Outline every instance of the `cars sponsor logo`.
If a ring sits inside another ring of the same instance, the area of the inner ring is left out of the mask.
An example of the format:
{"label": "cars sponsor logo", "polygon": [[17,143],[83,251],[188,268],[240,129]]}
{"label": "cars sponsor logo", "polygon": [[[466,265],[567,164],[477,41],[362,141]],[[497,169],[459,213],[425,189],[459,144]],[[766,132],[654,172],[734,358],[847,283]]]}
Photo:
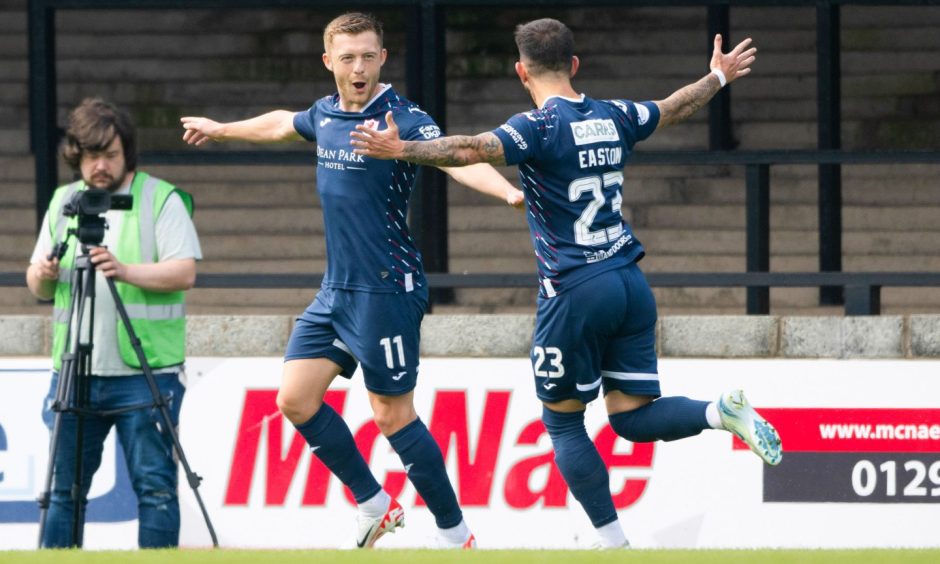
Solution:
{"label": "cars sponsor logo", "polygon": [[602,142],[619,141],[620,137],[616,127],[612,119],[595,119],[576,122],[570,124],[575,144],[579,146],[587,144]]}

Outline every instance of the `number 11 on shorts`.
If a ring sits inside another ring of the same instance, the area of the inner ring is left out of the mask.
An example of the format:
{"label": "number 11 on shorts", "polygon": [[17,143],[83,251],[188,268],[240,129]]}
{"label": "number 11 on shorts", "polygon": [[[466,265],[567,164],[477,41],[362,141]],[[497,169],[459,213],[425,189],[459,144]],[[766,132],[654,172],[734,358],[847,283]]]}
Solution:
{"label": "number 11 on shorts", "polygon": [[406,365],[405,358],[401,335],[397,335],[391,338],[387,337],[383,338],[378,343],[384,348],[387,366],[390,369],[394,369],[393,344],[397,350],[397,353],[399,364],[403,369]]}

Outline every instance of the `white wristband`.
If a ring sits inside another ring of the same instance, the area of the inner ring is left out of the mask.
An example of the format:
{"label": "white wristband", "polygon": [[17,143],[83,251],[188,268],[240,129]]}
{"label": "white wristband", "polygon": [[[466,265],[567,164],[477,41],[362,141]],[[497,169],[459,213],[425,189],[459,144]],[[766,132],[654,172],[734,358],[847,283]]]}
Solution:
{"label": "white wristband", "polygon": [[716,75],[719,80],[721,88],[727,84],[727,80],[723,72],[717,68],[711,69],[711,73]]}

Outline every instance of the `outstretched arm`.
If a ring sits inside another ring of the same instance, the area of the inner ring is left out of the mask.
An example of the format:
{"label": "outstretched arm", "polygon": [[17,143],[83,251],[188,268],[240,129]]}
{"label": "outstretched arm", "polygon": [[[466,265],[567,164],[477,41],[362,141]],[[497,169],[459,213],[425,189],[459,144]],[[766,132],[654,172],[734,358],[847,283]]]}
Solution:
{"label": "outstretched arm", "polygon": [[395,159],[408,161],[418,164],[442,167],[458,167],[481,163],[487,163],[498,166],[506,166],[502,142],[491,132],[482,133],[475,136],[450,136],[427,141],[405,141],[400,139],[398,129],[389,111],[386,115],[387,130],[377,131],[360,124],[351,134],[351,144],[356,148],[354,152],[362,155],[385,160]]}
{"label": "outstretched arm", "polygon": [[463,167],[441,167],[442,170],[458,182],[478,192],[498,198],[513,206],[521,209],[524,201],[524,193],[515,187],[495,169],[490,164],[480,163]]}
{"label": "outstretched arm", "polygon": [[294,112],[283,110],[276,110],[247,120],[225,123],[220,123],[204,117],[182,117],[181,122],[185,131],[182,139],[189,144],[200,146],[211,140],[218,142],[230,140],[238,140],[263,143],[300,140],[301,136],[296,131],[293,124]]}
{"label": "outstretched arm", "polygon": [[756,48],[748,48],[751,43],[751,38],[745,39],[726,55],[721,52],[722,40],[720,35],[715,35],[713,55],[710,64],[711,72],[696,82],[679,89],[664,100],[655,102],[660,110],[660,119],[657,128],[682,122],[708,103],[723,85],[718,73],[726,79],[726,83],[730,83],[736,79],[750,73],[750,66],[755,60]]}

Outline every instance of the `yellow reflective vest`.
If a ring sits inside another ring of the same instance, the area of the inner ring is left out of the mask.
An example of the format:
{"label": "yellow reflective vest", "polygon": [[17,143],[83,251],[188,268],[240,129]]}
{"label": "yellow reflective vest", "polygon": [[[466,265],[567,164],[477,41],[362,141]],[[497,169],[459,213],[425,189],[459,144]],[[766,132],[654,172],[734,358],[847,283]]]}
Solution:
{"label": "yellow reflective vest", "polygon": [[[148,291],[127,283],[115,281],[117,292],[124,305],[134,331],[139,339],[148,365],[153,369],[181,364],[185,357],[185,307],[183,291],[165,292]],[[177,192],[192,216],[193,202],[191,195],[162,180],[141,172],[136,172],[130,190],[133,200],[133,208],[126,211],[116,239],[118,243],[111,251],[120,262],[127,264],[154,263],[158,259],[155,235],[156,220],[170,195]],[[67,346],[66,339],[71,311],[72,275],[75,263],[76,249],[81,244],[72,236],[66,253],[60,261],[60,273],[54,296],[53,335],[52,357],[55,370],[61,370],[61,357]],[[69,229],[77,229],[78,217],[64,217],[62,208],[77,191],[88,189],[84,182],[79,181],[56,189],[49,207],[49,228],[53,243],[65,241]],[[119,352],[124,363],[133,368],[142,367],[121,318],[117,315]],[[97,343],[96,346],[111,346],[111,343]]]}

